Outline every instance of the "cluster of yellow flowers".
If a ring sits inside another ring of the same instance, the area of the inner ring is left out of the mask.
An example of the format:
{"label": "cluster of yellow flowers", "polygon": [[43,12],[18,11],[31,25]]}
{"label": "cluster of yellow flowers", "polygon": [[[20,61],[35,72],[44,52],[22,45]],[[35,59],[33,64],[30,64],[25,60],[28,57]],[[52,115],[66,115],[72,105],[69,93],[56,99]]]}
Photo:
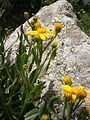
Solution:
{"label": "cluster of yellow flowers", "polygon": [[61,88],[64,89],[64,94],[62,96],[68,100],[71,100],[73,105],[75,103],[77,99],[82,100],[82,102],[88,102],[87,97],[86,99],[88,92],[89,94],[88,90],[85,89],[84,86],[75,87],[71,87],[71,80],[70,76],[66,76],[64,79],[64,81],[65,85],[62,85]]}
{"label": "cluster of yellow flowers", "polygon": [[32,21],[31,22],[32,26],[33,24],[34,29],[32,30],[27,31],[26,34],[26,35],[30,35],[34,37],[35,39],[44,40],[48,39],[50,37],[55,37],[56,35],[57,30],[58,32],[61,31],[62,27],[62,24],[60,23],[56,23],[55,30],[54,32],[47,30],[47,28],[43,27],[41,27],[41,23],[38,21],[37,20],[37,16],[34,16]]}

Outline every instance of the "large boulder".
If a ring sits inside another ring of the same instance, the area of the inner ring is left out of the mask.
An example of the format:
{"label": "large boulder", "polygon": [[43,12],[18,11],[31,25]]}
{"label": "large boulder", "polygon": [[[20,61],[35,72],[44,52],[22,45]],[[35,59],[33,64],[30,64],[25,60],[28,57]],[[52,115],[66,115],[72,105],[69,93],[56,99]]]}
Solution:
{"label": "large boulder", "polygon": [[[61,80],[62,80],[64,76],[68,74],[70,75],[72,79],[74,84],[73,84],[74,86],[83,85],[90,91],[90,37],[88,36],[78,27],[77,22],[77,18],[75,14],[73,13],[73,9],[70,3],[67,2],[67,0],[58,0],[58,1],[48,6],[43,7],[36,15],[38,16],[38,18],[43,25],[44,26],[49,28],[47,29],[54,30],[55,22],[61,22],[63,23],[63,27],[60,33],[59,32],[57,36],[54,40],[58,42],[57,56],[56,54],[55,60],[51,62],[49,69],[46,74],[42,79],[43,80],[47,81],[46,83],[47,87],[44,89],[48,91],[48,89],[52,92],[53,90],[57,92],[57,91],[61,91],[60,85],[61,85],[60,79]],[[19,27],[11,34],[5,44],[5,50],[7,50],[7,60],[13,62],[15,59],[18,48],[19,43],[18,36],[17,32],[20,32],[20,27]],[[23,25],[24,27],[24,31],[26,32],[29,28],[28,24],[26,21]],[[52,84],[50,87],[50,83]],[[30,22],[32,19],[31,17]]]}

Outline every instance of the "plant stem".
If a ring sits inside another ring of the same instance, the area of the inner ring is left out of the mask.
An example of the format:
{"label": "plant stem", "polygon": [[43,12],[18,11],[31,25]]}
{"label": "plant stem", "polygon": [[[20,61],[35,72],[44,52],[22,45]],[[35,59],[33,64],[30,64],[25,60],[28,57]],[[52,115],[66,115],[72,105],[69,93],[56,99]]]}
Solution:
{"label": "plant stem", "polygon": [[70,115],[71,117],[70,112],[70,106],[68,102],[67,107],[67,120],[70,120]]}
{"label": "plant stem", "polygon": [[64,107],[63,112],[63,116],[62,120],[64,120],[65,116],[65,112],[66,104],[66,98],[64,101]]}
{"label": "plant stem", "polygon": [[41,65],[37,70],[34,78],[32,84],[33,86],[33,82],[34,84],[37,79],[45,63],[49,56],[51,52],[51,50],[50,50],[47,55],[44,61]]}

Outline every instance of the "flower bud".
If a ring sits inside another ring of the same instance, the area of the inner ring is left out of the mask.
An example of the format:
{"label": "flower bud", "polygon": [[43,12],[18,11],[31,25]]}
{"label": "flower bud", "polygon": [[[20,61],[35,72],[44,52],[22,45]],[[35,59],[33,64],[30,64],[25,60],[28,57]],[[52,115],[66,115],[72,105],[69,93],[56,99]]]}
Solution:
{"label": "flower bud", "polygon": [[55,30],[59,32],[60,30],[61,32],[62,27],[62,23],[56,23]]}
{"label": "flower bud", "polygon": [[27,70],[28,66],[29,65],[25,64],[23,66],[24,70]]}
{"label": "flower bud", "polygon": [[57,48],[57,42],[52,42],[52,46],[51,44],[52,48]]}
{"label": "flower bud", "polygon": [[67,85],[71,85],[72,81],[71,83],[71,79],[70,76],[65,76],[64,79],[64,83]]}
{"label": "flower bud", "polygon": [[40,22],[36,22],[34,25],[36,29],[41,28],[41,23]]}
{"label": "flower bud", "polygon": [[37,16],[33,16],[34,23],[35,22],[37,22],[37,18],[39,18]]}
{"label": "flower bud", "polygon": [[48,120],[48,115],[47,114],[43,114],[41,118],[41,120]]}
{"label": "flower bud", "polygon": [[29,17],[29,13],[28,12],[24,12],[24,16],[27,20]]}

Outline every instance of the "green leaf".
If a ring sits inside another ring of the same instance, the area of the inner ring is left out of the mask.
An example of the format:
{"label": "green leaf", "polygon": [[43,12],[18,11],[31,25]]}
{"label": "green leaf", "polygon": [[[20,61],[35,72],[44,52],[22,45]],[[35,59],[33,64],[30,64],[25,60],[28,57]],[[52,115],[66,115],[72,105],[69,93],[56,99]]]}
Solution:
{"label": "green leaf", "polygon": [[28,66],[28,71],[30,72],[32,69],[32,67],[34,63],[34,58],[32,54],[28,59],[28,64],[27,62]]}
{"label": "green leaf", "polygon": [[38,57],[36,53],[36,47],[34,47],[33,49],[32,47],[32,52],[36,65],[38,65]]}
{"label": "green leaf", "polygon": [[50,63],[50,59],[48,59],[45,63],[39,75],[39,79],[40,78],[43,76],[44,76],[48,69]]}
{"label": "green leaf", "polygon": [[26,48],[23,44],[23,26],[21,24],[21,34],[18,33],[18,37],[20,41],[19,48],[19,54],[22,55],[25,51],[26,53]]}
{"label": "green leaf", "polygon": [[28,112],[24,115],[25,119],[26,120],[34,120],[38,115],[38,109],[36,108],[34,109],[33,109]]}
{"label": "green leaf", "polygon": [[30,75],[29,78],[30,84],[32,84],[34,76],[35,76],[36,72],[37,69],[34,69]]}
{"label": "green leaf", "polygon": [[52,61],[56,55],[56,50],[55,48],[52,52],[51,57]]}
{"label": "green leaf", "polygon": [[44,101],[40,104],[39,111],[39,117],[41,118],[42,115],[45,111],[45,101]]}
{"label": "green leaf", "polygon": [[23,68],[23,64],[21,58],[20,54],[19,56],[18,54],[16,60],[16,65],[20,73],[21,77],[24,82],[25,86],[26,84],[26,79],[25,74]]}
{"label": "green leaf", "polygon": [[28,59],[28,55],[25,53],[21,55],[21,60],[23,65],[27,63]]}
{"label": "green leaf", "polygon": [[[55,104],[53,103],[57,100],[61,100],[60,99],[60,97],[56,96],[52,96],[54,97],[51,97],[49,102],[48,105],[48,111],[51,112],[55,113],[56,115],[56,112],[53,105]],[[61,102],[62,101],[60,101],[60,102]]]}
{"label": "green leaf", "polygon": [[39,83],[36,87],[35,86],[31,92],[30,92],[25,101],[25,104],[27,104],[37,99],[41,93],[42,88],[44,84],[45,83]]}
{"label": "green leaf", "polygon": [[9,86],[6,90],[5,88],[5,93],[7,93],[10,89],[14,87],[15,84],[16,86],[17,81],[17,77],[10,86],[9,84]]}

